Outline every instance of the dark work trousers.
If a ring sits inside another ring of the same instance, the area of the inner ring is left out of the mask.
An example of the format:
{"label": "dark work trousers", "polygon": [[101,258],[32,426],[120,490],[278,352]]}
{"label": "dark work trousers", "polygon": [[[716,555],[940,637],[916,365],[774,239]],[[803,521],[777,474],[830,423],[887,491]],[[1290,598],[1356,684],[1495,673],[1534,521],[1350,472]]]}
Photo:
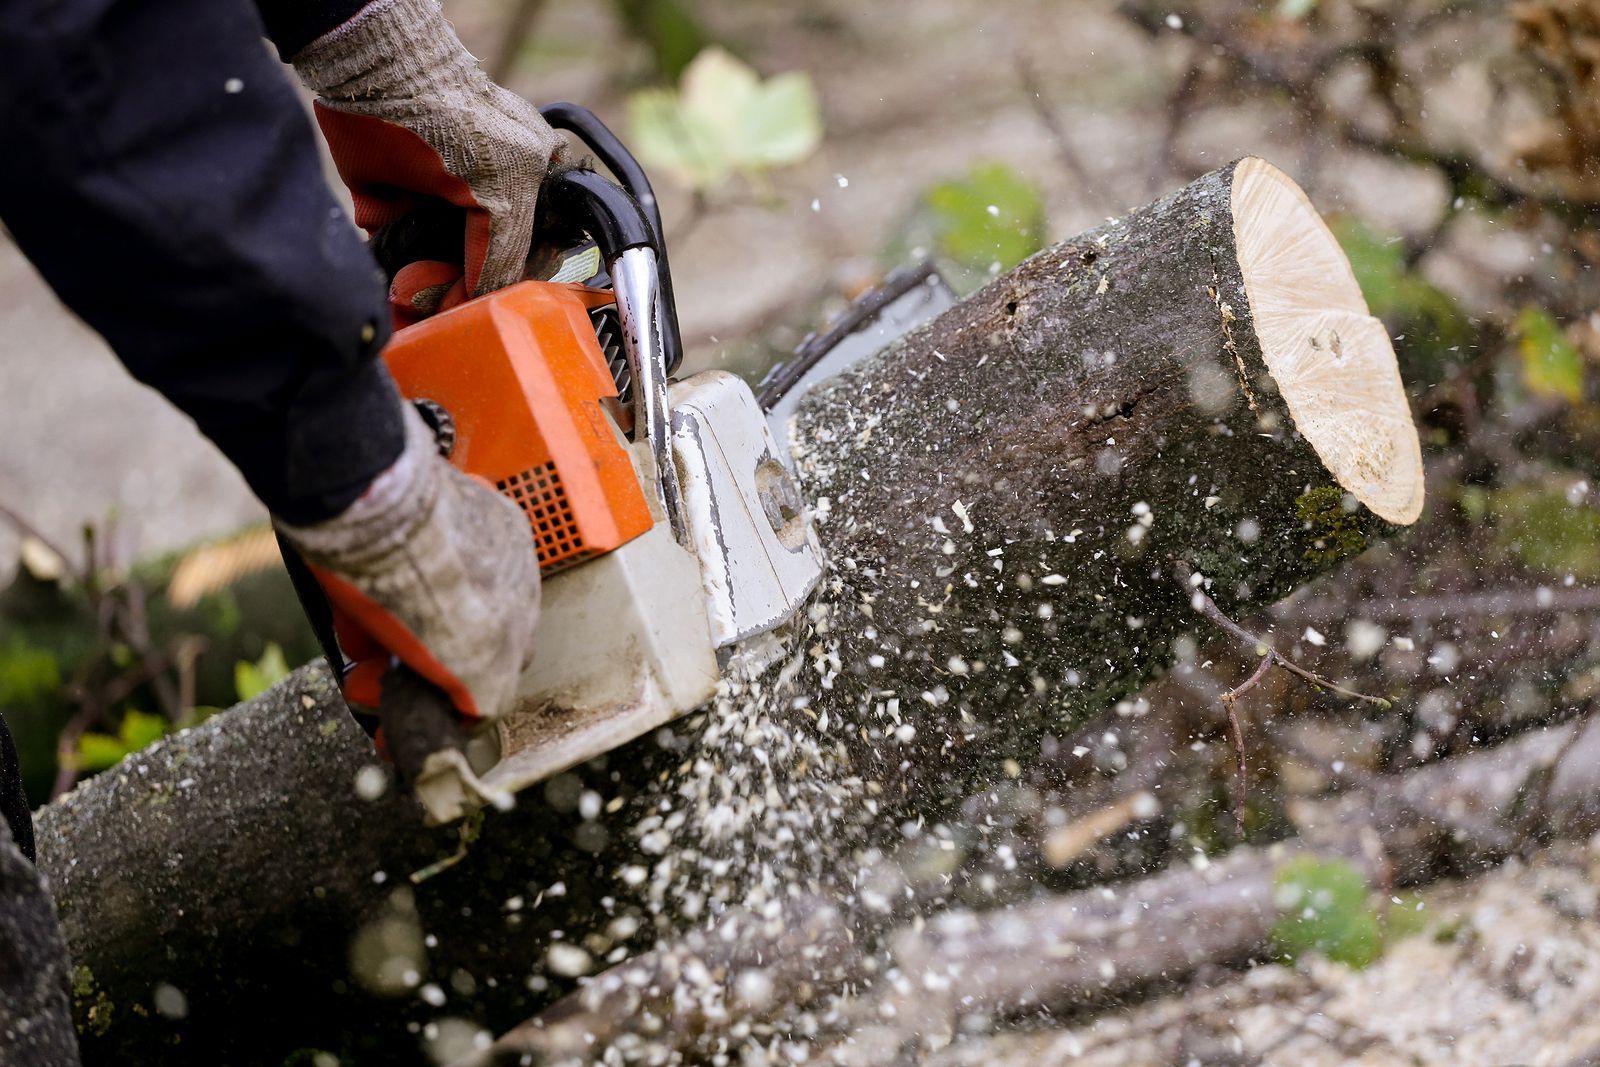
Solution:
{"label": "dark work trousers", "polygon": [[[0,218],[66,305],[102,334],[136,378],[156,388],[192,418],[236,465],[273,514],[293,523],[315,522],[342,511],[397,456],[403,442],[398,394],[375,356],[388,334],[384,285],[375,263],[323,180],[310,122],[265,39],[261,15],[249,0],[0,0]],[[298,45],[323,19],[347,16],[350,3],[275,0],[266,13]],[[49,353],[7,351],[0,337],[0,360],[49,359]],[[28,401],[0,390],[0,406]]]}

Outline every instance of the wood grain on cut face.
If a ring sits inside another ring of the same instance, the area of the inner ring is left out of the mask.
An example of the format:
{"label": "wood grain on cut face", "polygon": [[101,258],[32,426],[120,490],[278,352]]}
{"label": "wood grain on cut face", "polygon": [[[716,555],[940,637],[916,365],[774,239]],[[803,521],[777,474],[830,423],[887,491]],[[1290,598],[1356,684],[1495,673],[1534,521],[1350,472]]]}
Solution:
{"label": "wood grain on cut face", "polygon": [[1284,172],[1259,159],[1247,159],[1237,165],[1232,203],[1238,259],[1263,356],[1298,428],[1342,487],[1385,520],[1405,524],[1418,518],[1424,501],[1420,448],[1389,337],[1381,322],[1371,316],[1345,255],[1303,192]]}

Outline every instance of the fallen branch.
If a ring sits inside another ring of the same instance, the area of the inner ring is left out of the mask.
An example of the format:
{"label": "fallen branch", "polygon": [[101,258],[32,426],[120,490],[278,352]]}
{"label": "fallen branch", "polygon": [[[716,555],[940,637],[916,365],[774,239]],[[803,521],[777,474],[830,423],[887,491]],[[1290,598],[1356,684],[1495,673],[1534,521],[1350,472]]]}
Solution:
{"label": "fallen branch", "polygon": [[725,1055],[731,1044],[750,1039],[762,1045],[774,1035],[777,1020],[798,1018],[826,991],[846,989],[871,977],[867,959],[835,905],[823,900],[801,897],[770,919],[740,911],[723,917],[711,927],[694,930],[676,944],[645,954],[585,981],[583,987],[529,1021],[513,1028],[488,1048],[459,1062],[455,1067],[485,1067],[523,1063],[587,1064],[608,1047],[623,1053],[672,1049],[699,1062]]}
{"label": "fallen branch", "polygon": [[1258,683],[1269,667],[1277,665],[1318,690],[1327,690],[1345,698],[1370,704],[1381,710],[1388,710],[1392,705],[1388,699],[1364,694],[1337,684],[1306,669],[1280,652],[1270,643],[1240,626],[1221,611],[1210,597],[1193,582],[1192,604],[1199,613],[1237,638],[1256,655],[1262,657],[1263,663],[1247,681],[1221,697],[1225,705],[1231,705],[1238,697]]}
{"label": "fallen branch", "polygon": [[[897,1030],[927,1042],[949,1037],[959,1022],[969,1032],[981,1018],[999,1019],[1037,1010],[1069,1013],[1154,983],[1177,981],[1200,965],[1234,963],[1258,956],[1269,947],[1271,931],[1281,913],[1274,901],[1275,878],[1285,861],[1300,855],[1335,856],[1353,863],[1377,883],[1391,874],[1398,885],[1425,882],[1443,871],[1478,868],[1508,855],[1518,835],[1466,836],[1422,813],[1445,810],[1498,824],[1512,814],[1527,781],[1548,773],[1545,826],[1553,838],[1582,838],[1600,827],[1600,733],[1583,723],[1550,729],[1484,752],[1434,764],[1330,800],[1300,803],[1294,815],[1302,839],[1265,848],[1243,846],[1214,863],[1202,860],[1126,886],[1087,890],[987,914],[963,912],[939,916],[920,932],[906,931],[898,940],[893,957],[913,994],[893,999]],[[871,997],[852,1018],[861,1021],[880,1013]],[[1369,842],[1381,839],[1381,851],[1374,853]]]}

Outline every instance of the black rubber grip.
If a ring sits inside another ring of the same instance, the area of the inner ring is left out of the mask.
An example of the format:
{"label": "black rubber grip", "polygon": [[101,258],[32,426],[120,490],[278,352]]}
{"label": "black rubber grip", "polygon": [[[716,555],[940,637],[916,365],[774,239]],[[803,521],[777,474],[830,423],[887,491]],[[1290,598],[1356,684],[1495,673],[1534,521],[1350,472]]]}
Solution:
{"label": "black rubber grip", "polygon": [[31,863],[35,861],[35,841],[30,807],[23,787],[19,762],[13,740],[3,715],[0,715],[0,811],[18,848]]}
{"label": "black rubber grip", "polygon": [[408,790],[419,776],[428,757],[435,752],[461,749],[465,740],[454,705],[443,691],[397,660],[393,660],[381,683],[379,722],[386,751]]}

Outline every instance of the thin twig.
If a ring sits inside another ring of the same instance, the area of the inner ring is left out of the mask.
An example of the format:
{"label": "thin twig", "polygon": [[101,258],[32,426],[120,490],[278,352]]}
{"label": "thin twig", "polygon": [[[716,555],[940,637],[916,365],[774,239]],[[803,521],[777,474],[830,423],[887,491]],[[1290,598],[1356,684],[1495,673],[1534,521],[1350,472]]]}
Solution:
{"label": "thin twig", "polygon": [[1191,110],[1195,91],[1202,77],[1203,65],[1199,59],[1191,57],[1182,76],[1166,98],[1165,119],[1157,150],[1152,159],[1146,182],[1146,193],[1153,196],[1177,167],[1177,144],[1183,125]]}
{"label": "thin twig", "polygon": [[173,658],[155,649],[149,630],[145,606],[145,591],[137,581],[129,581],[123,588],[121,619],[123,640],[139,657],[148,670],[149,683],[168,720],[177,724],[184,709],[175,682],[165,673]]}
{"label": "thin twig", "polygon": [[1392,706],[1389,699],[1367,695],[1334,683],[1302,667],[1260,637],[1246,630],[1222,612],[1215,603],[1202,589],[1190,585],[1186,577],[1182,586],[1191,596],[1191,603],[1198,612],[1248,645],[1258,654],[1319,689],[1325,689],[1346,698],[1371,704],[1383,710],[1387,710]]}
{"label": "thin twig", "polygon": [[1202,615],[1250,647],[1262,660],[1246,682],[1219,696],[1231,726],[1236,756],[1236,771],[1234,787],[1234,812],[1236,827],[1240,837],[1244,837],[1247,808],[1246,753],[1242,722],[1235,707],[1238,698],[1259,684],[1271,667],[1276,665],[1319,689],[1325,689],[1350,699],[1366,702],[1385,710],[1392,706],[1387,699],[1369,696],[1338,685],[1302,667],[1281,653],[1267,641],[1245,629],[1225,614],[1193,579],[1193,573],[1185,565],[1179,564],[1180,585],[1191,597],[1191,605]]}
{"label": "thin twig", "polygon": [[38,527],[2,501],[0,501],[0,519],[10,526],[22,536],[37,541],[59,558],[65,567],[72,568],[72,557],[65,553],[58,544],[41,532]]}
{"label": "thin twig", "polygon": [[[57,742],[57,757],[58,771],[51,793],[52,798],[62,795],[73,788],[78,778],[76,763],[78,741],[88,729],[104,720],[107,714],[143,684],[159,680],[171,665],[165,656],[155,653],[140,659],[118,675],[103,684],[90,688],[87,684],[77,687],[80,708],[60,731]],[[100,657],[94,656],[88,662],[95,662]]]}
{"label": "thin twig", "polygon": [[1081,161],[1068,136],[1060,117],[1046,98],[1044,88],[1031,62],[1020,53],[1016,58],[1017,70],[1025,98],[1049,136],[1058,161],[1071,176],[1079,191],[1092,201],[1099,211],[1114,214],[1123,207]]}
{"label": "thin twig", "polygon": [[1257,668],[1245,682],[1219,697],[1230,723],[1236,758],[1236,771],[1234,787],[1234,810],[1236,829],[1241,840],[1245,832],[1245,819],[1247,810],[1246,749],[1242,722],[1238,714],[1236,704],[1239,697],[1259,683],[1273,665],[1273,657],[1270,653],[1263,657]]}

